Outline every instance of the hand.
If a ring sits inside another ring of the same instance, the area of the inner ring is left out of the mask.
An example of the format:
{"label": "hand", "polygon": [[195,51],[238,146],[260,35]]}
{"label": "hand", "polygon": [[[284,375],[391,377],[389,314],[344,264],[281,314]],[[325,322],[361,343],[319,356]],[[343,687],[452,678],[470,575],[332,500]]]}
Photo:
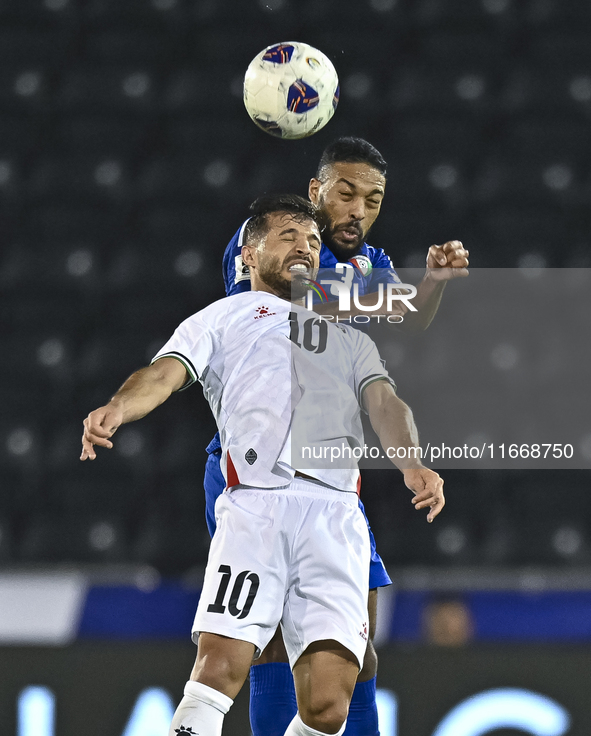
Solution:
{"label": "hand", "polygon": [[416,509],[420,509],[429,507],[430,511],[426,519],[430,524],[441,511],[445,504],[445,500],[443,492],[443,479],[434,471],[427,468],[411,469],[403,470],[405,483],[408,488],[416,494],[412,501]]}
{"label": "hand", "polygon": [[432,245],[429,249],[427,257],[427,275],[434,280],[440,281],[447,280],[458,277],[466,277],[469,273],[467,267],[469,263],[468,257],[469,253],[460,241],[449,241],[442,245]]}
{"label": "hand", "polygon": [[123,422],[123,411],[116,405],[110,404],[92,411],[84,421],[84,430],[82,438],[82,452],[80,458],[83,461],[87,459],[94,460],[96,456],[94,445],[101,446],[111,450],[113,444],[109,439]]}

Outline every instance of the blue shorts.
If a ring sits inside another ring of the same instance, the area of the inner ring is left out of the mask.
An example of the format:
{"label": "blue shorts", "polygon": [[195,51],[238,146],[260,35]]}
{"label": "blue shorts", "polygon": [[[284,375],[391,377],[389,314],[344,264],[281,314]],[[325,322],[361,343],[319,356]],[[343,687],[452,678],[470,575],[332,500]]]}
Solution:
{"label": "blue shorts", "polygon": [[[215,502],[225,487],[225,480],[220,467],[221,450],[217,435],[207,448],[208,454],[205,471],[204,484],[206,503],[206,521],[209,532],[212,538],[216,528],[215,515]],[[359,500],[359,506],[365,517],[369,533],[371,548],[371,555],[369,581],[369,589],[387,586],[392,583],[381,558],[377,552],[375,540],[361,500]]]}

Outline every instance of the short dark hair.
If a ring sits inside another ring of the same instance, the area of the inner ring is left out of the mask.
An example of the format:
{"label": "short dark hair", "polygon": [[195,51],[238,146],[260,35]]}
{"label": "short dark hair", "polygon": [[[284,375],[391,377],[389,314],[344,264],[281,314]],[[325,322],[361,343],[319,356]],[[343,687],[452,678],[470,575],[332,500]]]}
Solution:
{"label": "short dark hair", "polygon": [[284,212],[293,215],[296,221],[311,220],[319,226],[316,207],[308,200],[293,194],[269,194],[257,198],[250,206],[251,216],[246,225],[244,235],[244,242],[249,243],[254,239],[262,238],[269,232],[269,215],[280,212]]}
{"label": "short dark hair", "polygon": [[321,180],[324,173],[324,169],[334,163],[340,162],[353,163],[366,163],[379,171],[382,175],[386,176],[387,168],[387,163],[381,154],[374,146],[364,139],[356,137],[340,137],[328,145],[322,154],[318,167],[317,174],[317,178]]}

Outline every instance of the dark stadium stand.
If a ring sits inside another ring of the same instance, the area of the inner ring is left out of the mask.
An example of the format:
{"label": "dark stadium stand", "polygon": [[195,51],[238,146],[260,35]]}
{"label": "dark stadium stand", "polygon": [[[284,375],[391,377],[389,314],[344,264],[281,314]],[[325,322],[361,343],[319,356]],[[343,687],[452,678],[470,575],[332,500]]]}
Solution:
{"label": "dark stadium stand", "polygon": [[[591,5],[585,0],[366,0],[313,0],[304,3],[197,0],[0,0],[0,323],[0,565],[58,562],[150,563],[166,574],[180,574],[205,560],[208,546],[202,486],[206,445],[216,429],[198,389],[172,401],[140,424],[120,430],[116,449],[83,466],[78,462],[82,418],[105,401],[134,369],[148,362],[183,318],[222,295],[221,258],[225,245],[246,217],[248,203],[264,191],[294,190],[304,194],[324,145],[341,134],[363,135],[377,146],[389,162],[388,197],[370,242],[387,250],[397,266],[420,266],[430,243],[461,237],[475,267],[589,266],[591,165]],[[435,531],[413,512],[401,481],[386,471],[370,471],[364,480],[364,496],[379,548],[389,565],[589,565],[591,558],[589,474],[584,472],[455,470],[447,472],[448,505]],[[242,106],[242,75],[252,57],[265,45],[297,36],[322,49],[334,60],[342,83],[341,105],[328,127],[308,140],[290,143],[268,138],[251,123]],[[442,329],[437,372],[429,361],[419,369],[420,380],[452,380],[445,372],[445,349],[462,351],[460,338],[436,322],[431,330]],[[551,380],[540,373],[538,391],[551,391]],[[497,380],[488,362],[481,375]]]}

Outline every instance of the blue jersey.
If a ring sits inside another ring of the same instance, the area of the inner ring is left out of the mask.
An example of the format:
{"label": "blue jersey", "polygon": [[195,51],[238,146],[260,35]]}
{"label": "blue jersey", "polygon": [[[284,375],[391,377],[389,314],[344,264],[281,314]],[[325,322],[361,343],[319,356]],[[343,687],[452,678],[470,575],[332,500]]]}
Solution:
{"label": "blue jersey", "polygon": [[[384,283],[400,283],[400,279],[393,267],[391,260],[382,249],[378,249],[364,243],[357,255],[344,263],[351,265],[351,283],[358,283],[358,292],[360,296],[377,291],[379,282]],[[241,253],[246,221],[235,234],[226,248],[223,258],[223,272],[226,296],[250,290],[250,276],[248,267],[243,264]],[[333,270],[337,264],[341,263],[327,246],[323,243],[321,247],[319,268]],[[336,291],[331,291],[328,295],[329,299],[335,299],[339,296]],[[344,274],[340,277],[345,280]]]}

